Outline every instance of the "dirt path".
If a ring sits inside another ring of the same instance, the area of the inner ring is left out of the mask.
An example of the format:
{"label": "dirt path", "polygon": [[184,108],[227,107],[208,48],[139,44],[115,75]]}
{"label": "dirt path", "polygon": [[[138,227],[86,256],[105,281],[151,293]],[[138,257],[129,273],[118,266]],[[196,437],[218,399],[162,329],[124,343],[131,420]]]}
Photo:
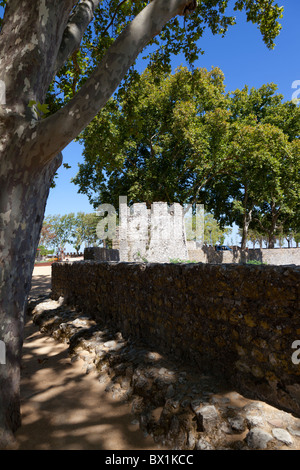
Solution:
{"label": "dirt path", "polygon": [[[84,374],[81,361],[71,363],[66,346],[57,342],[51,338],[41,334],[28,316],[27,318],[23,356],[21,387],[22,404],[21,402],[22,425],[16,434],[16,450],[126,450],[159,449],[150,437],[144,437],[137,424],[133,423],[133,417],[128,406],[112,398],[110,393],[105,392],[105,384],[101,384],[93,374]],[[51,291],[51,267],[39,267],[34,270],[32,290],[31,295],[36,296]]]}

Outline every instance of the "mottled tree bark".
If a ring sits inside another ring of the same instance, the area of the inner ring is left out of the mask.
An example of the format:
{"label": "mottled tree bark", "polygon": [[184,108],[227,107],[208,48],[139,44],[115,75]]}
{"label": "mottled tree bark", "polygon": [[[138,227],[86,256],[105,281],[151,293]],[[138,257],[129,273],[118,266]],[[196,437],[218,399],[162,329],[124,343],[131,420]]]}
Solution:
{"label": "mottled tree bark", "polygon": [[194,0],[153,0],[119,36],[95,71],[82,88],[66,106],[55,114],[43,120],[38,120],[32,107],[27,106],[31,100],[43,103],[50,84],[57,71],[80,43],[85,30],[92,18],[93,12],[99,1],[93,0],[8,0],[0,37],[0,78],[6,87],[6,103],[0,106],[0,339],[6,344],[6,365],[0,364],[0,448],[4,448],[20,424],[19,388],[20,384],[20,366],[23,336],[24,314],[45,207],[50,186],[55,173],[61,162],[61,150],[73,140],[106,103],[140,52],[171,18],[184,12],[186,7],[195,4]]}
{"label": "mottled tree bark", "polygon": [[0,178],[1,196],[0,200],[1,228],[0,250],[1,254],[0,265],[0,335],[6,346],[6,365],[0,365],[0,442],[3,446],[7,444],[11,438],[11,432],[15,431],[20,424],[20,411],[19,394],[21,354],[23,339],[23,333],[24,317],[27,297],[29,293],[33,266],[46,203],[50,185],[56,170],[62,162],[59,155],[42,169],[38,169],[29,171],[16,163],[9,172],[1,173]]}

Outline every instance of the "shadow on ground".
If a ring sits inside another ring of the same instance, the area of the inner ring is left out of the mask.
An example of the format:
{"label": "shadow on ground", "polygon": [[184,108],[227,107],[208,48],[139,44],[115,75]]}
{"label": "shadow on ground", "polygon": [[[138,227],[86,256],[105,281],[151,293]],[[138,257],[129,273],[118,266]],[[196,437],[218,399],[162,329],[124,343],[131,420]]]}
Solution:
{"label": "shadow on ground", "polygon": [[50,295],[51,289],[51,278],[50,274],[45,275],[43,274],[37,274],[33,277],[32,281],[32,285],[30,294],[30,298],[37,298],[43,295],[48,296],[46,295]]}
{"label": "shadow on ground", "polygon": [[145,438],[136,424],[130,424],[133,420],[129,406],[115,400],[105,391],[105,385],[100,383],[93,374],[87,375],[83,369],[81,361],[71,363],[67,345],[60,344],[51,338],[36,332],[36,328],[29,324],[26,328],[29,334],[26,339],[23,351],[23,357],[21,387],[21,397],[22,427],[16,432],[17,449],[32,450],[38,449],[51,450],[63,449],[70,450],[90,450],[155,449],[159,448],[149,438]]}
{"label": "shadow on ground", "polygon": [[[132,424],[133,418],[129,406],[119,400],[115,400],[105,390],[105,384],[101,384],[93,374],[86,374],[82,361],[71,362],[67,344],[59,343],[49,336],[41,334],[37,326],[33,324],[31,317],[26,316],[27,323],[25,327],[25,336],[21,374],[21,403],[22,425],[16,433],[16,450],[128,450],[157,449],[162,448],[155,444],[149,436],[144,436],[137,424]],[[49,275],[42,274],[33,276],[32,288],[30,296],[31,300],[43,295],[47,296],[51,288],[51,279]]]}

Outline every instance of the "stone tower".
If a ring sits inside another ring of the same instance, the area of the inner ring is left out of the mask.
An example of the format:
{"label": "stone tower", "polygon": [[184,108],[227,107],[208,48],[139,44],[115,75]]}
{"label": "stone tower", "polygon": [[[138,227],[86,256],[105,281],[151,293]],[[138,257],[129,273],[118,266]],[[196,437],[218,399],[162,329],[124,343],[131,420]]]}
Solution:
{"label": "stone tower", "polygon": [[153,202],[151,209],[147,209],[146,203],[136,203],[129,207],[123,199],[120,205],[119,245],[120,253],[120,261],[170,262],[170,259],[177,259],[188,260],[188,255],[185,230],[183,207],[178,203],[175,203],[170,206],[165,202]]}

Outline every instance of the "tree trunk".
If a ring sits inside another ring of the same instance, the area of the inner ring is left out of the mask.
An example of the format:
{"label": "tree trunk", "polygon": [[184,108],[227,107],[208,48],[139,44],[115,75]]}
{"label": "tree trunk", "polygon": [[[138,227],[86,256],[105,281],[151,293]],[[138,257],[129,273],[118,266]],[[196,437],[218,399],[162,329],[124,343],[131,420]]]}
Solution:
{"label": "tree trunk", "polygon": [[241,250],[245,250],[246,248],[247,241],[248,237],[248,231],[250,223],[252,219],[252,210],[250,210],[247,214],[246,209],[243,218],[243,227],[241,245]]}
{"label": "tree trunk", "polygon": [[17,162],[21,155],[16,153],[15,164],[9,165],[1,165],[0,184],[1,191],[0,198],[0,256],[0,338],[6,345],[6,357],[5,364],[0,365],[0,448],[4,448],[12,442],[14,432],[21,424],[20,410],[20,368],[23,339],[24,318],[27,299],[30,290],[33,267],[48,194],[52,179],[61,161],[61,154],[44,168],[33,171],[23,167]]}
{"label": "tree trunk", "polygon": [[[61,151],[77,136],[107,102],[138,55],[153,37],[157,35],[168,21],[174,17],[196,7],[194,0],[152,0],[124,30],[111,46],[93,73],[69,103],[53,115],[40,120],[30,102],[44,103],[47,91],[56,71],[66,62],[71,52],[76,49],[99,1],[91,0],[78,2],[74,0],[42,0],[38,2],[30,0],[9,0],[1,27],[0,70],[1,85],[5,85],[5,104],[0,103],[0,288],[0,340],[6,344],[6,364],[0,364],[0,448],[4,447],[20,424],[19,391],[20,365],[23,336],[24,314],[46,202],[52,179],[61,161]],[[76,11],[69,16],[74,6]]]}
{"label": "tree trunk", "polygon": [[279,216],[280,212],[280,208],[276,210],[276,206],[274,202],[272,202],[272,212],[271,214],[272,218],[271,223],[271,227],[269,233],[268,248],[273,249],[275,246],[276,239],[275,232],[277,228],[277,223]]}

